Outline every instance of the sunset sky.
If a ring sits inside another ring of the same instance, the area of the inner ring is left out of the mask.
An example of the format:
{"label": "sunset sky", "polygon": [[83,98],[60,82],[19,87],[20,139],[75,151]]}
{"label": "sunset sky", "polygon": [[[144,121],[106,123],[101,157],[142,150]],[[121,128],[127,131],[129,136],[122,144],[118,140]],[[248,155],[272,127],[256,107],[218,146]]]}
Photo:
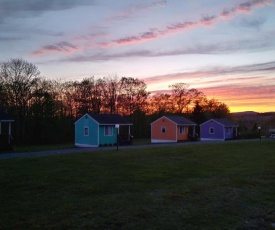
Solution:
{"label": "sunset sky", "polygon": [[180,82],[187,83],[193,88],[201,90],[209,99],[213,97],[227,104],[232,112],[253,110],[259,112],[275,111],[275,0],[269,0],[168,0],[26,0],[0,0],[0,62],[8,61],[13,58],[21,58],[35,64],[45,78],[63,80],[81,80],[86,77],[100,78],[106,76],[132,77],[144,80],[147,85],[147,90],[153,92],[169,90],[169,85]]}

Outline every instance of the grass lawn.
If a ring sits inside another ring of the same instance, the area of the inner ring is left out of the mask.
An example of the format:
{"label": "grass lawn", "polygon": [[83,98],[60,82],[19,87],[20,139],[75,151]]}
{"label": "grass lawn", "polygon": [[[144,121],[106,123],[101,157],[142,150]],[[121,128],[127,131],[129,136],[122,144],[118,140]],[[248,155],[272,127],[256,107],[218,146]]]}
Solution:
{"label": "grass lawn", "polygon": [[[16,153],[25,152],[32,152],[48,150],[63,149],[74,148],[74,143],[68,143],[64,144],[58,144],[40,145],[15,145],[13,151],[7,151],[10,152]],[[134,145],[141,145],[150,144],[152,140],[148,139],[134,139]],[[1,155],[1,151],[0,153]]]}
{"label": "grass lawn", "polygon": [[74,144],[72,143],[68,143],[66,144],[59,144],[53,145],[55,144],[43,145],[24,145],[14,146],[14,150],[9,152],[16,152],[14,153],[23,152],[32,152],[48,150],[62,149],[73,148],[74,146]]}
{"label": "grass lawn", "polygon": [[275,141],[263,141],[261,142],[229,142],[213,144],[189,145],[180,146],[115,150],[24,158],[8,159],[0,159],[0,229],[130,229],[250,229],[274,229],[275,221]]}

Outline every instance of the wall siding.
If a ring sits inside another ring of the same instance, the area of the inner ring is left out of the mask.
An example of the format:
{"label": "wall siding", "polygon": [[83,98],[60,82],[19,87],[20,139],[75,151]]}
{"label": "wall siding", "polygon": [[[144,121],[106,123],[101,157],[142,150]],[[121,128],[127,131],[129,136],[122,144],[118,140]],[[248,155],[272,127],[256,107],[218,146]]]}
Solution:
{"label": "wall siding", "polygon": [[[151,125],[151,140],[156,140],[154,141],[161,140],[157,142],[161,142],[162,139],[164,143],[165,142],[177,141],[177,125],[172,122],[166,118],[163,118],[158,120]],[[164,127],[166,128],[166,132],[164,133],[163,134],[161,130],[163,126]]]}
{"label": "wall siding", "polygon": [[[75,124],[75,144],[90,146],[98,146],[98,126],[96,122],[88,116],[86,118],[85,114],[83,117],[78,120]],[[84,127],[88,127],[89,129],[89,135],[87,136],[84,135]]]}
{"label": "wall siding", "polygon": [[178,125],[177,130],[178,135],[177,133],[178,141],[183,141],[188,140],[188,127],[184,127],[184,132],[182,135],[180,132],[180,128]]}
{"label": "wall siding", "polygon": [[112,125],[112,135],[110,136],[105,136],[104,133],[105,126],[104,125],[100,125],[99,128],[99,144],[101,145],[105,145],[116,144],[117,140],[117,130],[114,125],[113,127]]}
{"label": "wall siding", "polygon": [[[217,140],[224,140],[224,127],[220,124],[212,120],[209,121],[201,125],[200,130],[201,128],[201,138]],[[214,128],[214,134],[210,134],[210,128]]]}
{"label": "wall siding", "polygon": [[230,131],[228,134],[226,131],[226,127],[225,130],[225,139],[233,139],[234,135],[234,131],[233,127],[227,127],[231,130]]}

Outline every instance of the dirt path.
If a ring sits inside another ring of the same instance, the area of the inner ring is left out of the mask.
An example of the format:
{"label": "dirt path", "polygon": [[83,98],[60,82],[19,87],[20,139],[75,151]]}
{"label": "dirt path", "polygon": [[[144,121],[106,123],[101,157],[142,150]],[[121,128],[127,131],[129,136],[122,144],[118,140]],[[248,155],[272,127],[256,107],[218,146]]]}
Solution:
{"label": "dirt path", "polygon": [[[96,147],[80,148],[74,147],[76,148],[63,149],[53,150],[49,150],[33,152],[10,153],[0,153],[0,159],[6,159],[15,158],[26,157],[41,156],[50,155],[65,154],[81,152],[107,151],[105,150],[112,151],[117,151],[117,146],[112,146],[114,147]],[[209,144],[218,143],[216,142],[224,143],[221,141],[199,141],[195,142],[189,142],[169,143],[147,144],[143,145],[139,145],[121,146],[118,147],[118,151],[121,149],[135,149],[159,147],[172,146],[178,146],[204,144]],[[259,141],[259,139],[251,139],[249,140],[239,140],[229,141],[232,142],[236,142]],[[268,141],[266,140],[261,140],[264,141]]]}

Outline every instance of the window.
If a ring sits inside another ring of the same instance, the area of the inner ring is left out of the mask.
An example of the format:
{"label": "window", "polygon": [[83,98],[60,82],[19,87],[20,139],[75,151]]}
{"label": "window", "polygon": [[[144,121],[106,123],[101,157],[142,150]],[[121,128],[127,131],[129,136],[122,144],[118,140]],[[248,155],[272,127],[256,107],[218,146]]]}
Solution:
{"label": "window", "polygon": [[89,128],[88,127],[84,127],[84,136],[89,136]]}
{"label": "window", "polygon": [[161,130],[162,133],[165,133],[166,131],[166,127],[162,127]]}
{"label": "window", "polygon": [[180,134],[184,134],[185,132],[185,127],[181,126],[180,127]]}
{"label": "window", "polygon": [[113,127],[111,126],[105,126],[104,129],[104,135],[107,136],[112,136],[113,134]]}
{"label": "window", "polygon": [[225,130],[226,134],[230,134],[231,132],[231,128],[230,127],[226,127]]}
{"label": "window", "polygon": [[214,134],[214,128],[212,127],[209,128],[209,133],[212,134]]}

